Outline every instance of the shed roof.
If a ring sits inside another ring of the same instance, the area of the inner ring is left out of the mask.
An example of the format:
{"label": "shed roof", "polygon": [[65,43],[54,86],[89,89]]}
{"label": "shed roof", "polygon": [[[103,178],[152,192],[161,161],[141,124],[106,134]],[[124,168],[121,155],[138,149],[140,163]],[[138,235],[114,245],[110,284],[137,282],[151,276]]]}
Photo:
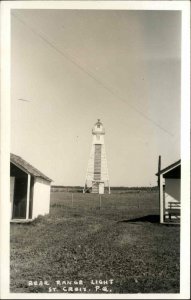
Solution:
{"label": "shed roof", "polygon": [[11,153],[10,156],[10,162],[11,162],[17,166],[17,167],[21,169],[27,173],[28,173],[36,177],[39,177],[47,181],[51,182],[52,180],[45,175],[37,169],[23,159],[21,157]]}
{"label": "shed roof", "polygon": [[163,169],[156,173],[155,175],[157,175],[157,176],[161,174],[165,174],[165,173],[169,172],[174,169],[181,165],[181,159],[179,160]]}

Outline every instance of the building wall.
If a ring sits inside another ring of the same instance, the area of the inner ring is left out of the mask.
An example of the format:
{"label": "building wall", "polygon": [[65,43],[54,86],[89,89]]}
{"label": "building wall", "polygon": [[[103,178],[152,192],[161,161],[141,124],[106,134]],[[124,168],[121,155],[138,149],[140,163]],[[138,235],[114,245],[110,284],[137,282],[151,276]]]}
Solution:
{"label": "building wall", "polygon": [[93,144],[104,144],[104,135],[98,134],[94,134],[93,137]]}
{"label": "building wall", "polygon": [[101,154],[102,150],[101,145],[97,144],[95,146],[94,161],[94,178],[92,179],[96,180],[100,180],[101,178]]}
{"label": "building wall", "polygon": [[49,213],[50,207],[50,182],[48,182],[42,179],[37,177],[34,182],[33,199],[33,211],[32,218],[35,218],[39,216],[40,215],[44,215]]}
{"label": "building wall", "polygon": [[102,146],[101,159],[101,180],[105,182],[106,184],[106,181],[108,186],[109,177],[108,174],[107,163],[106,154],[105,145]]}
{"label": "building wall", "polygon": [[12,177],[11,175],[10,180],[10,219],[12,219],[13,202],[14,198],[14,189],[15,181],[15,177]]}
{"label": "building wall", "polygon": [[165,181],[165,208],[166,210],[169,206],[169,202],[180,202],[180,179],[174,179],[166,178]]}

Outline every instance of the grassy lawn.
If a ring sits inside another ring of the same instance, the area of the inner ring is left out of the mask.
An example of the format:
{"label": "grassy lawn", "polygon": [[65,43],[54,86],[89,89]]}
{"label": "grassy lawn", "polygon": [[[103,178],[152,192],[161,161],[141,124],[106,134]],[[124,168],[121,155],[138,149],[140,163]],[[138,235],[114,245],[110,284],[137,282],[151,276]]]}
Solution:
{"label": "grassy lawn", "polygon": [[[48,216],[40,217],[30,224],[11,224],[11,292],[32,292],[37,293],[53,291],[48,288],[57,288],[54,292],[117,293],[179,293],[179,257],[180,251],[179,226],[158,224],[158,196],[157,192],[140,191],[135,193],[103,195],[101,199],[96,195],[74,193],[72,202],[72,194],[55,192],[51,194],[51,210]],[[110,281],[99,283],[95,280]]]}

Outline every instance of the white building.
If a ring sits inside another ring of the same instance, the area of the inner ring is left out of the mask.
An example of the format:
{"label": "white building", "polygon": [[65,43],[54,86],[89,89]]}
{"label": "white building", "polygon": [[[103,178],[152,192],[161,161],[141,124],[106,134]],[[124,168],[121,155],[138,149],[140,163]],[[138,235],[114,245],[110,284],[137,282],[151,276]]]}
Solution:
{"label": "white building", "polygon": [[98,120],[93,127],[92,132],[92,145],[87,171],[84,189],[83,191],[84,193],[89,192],[95,193],[104,194],[105,190],[106,186],[109,194],[110,192],[109,177],[106,157],[105,144],[104,138],[105,134],[105,130],[102,123],[99,118]]}
{"label": "white building", "polygon": [[160,211],[160,223],[165,223],[169,222],[178,223],[180,222],[181,200],[180,195],[181,195],[180,190],[181,192],[181,160],[180,160],[159,171],[156,175],[158,176],[159,191]]}
{"label": "white building", "polygon": [[10,159],[10,217],[12,222],[27,221],[33,220],[40,215],[44,215],[49,213],[50,205],[50,186],[52,180],[43,174],[38,170],[31,165],[20,157],[13,154],[11,154]]}

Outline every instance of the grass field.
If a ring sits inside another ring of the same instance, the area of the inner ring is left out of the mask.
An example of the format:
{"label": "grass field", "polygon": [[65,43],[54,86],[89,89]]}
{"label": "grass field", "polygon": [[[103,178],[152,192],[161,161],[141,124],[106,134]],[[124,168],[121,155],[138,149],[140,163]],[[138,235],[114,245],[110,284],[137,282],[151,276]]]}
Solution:
{"label": "grass field", "polygon": [[51,194],[51,210],[48,216],[40,217],[30,224],[11,224],[11,292],[24,292],[39,293],[43,292],[114,293],[179,293],[179,258],[180,250],[179,227],[171,225],[167,226],[158,224],[158,192],[138,191],[133,193],[104,195],[100,199],[99,195],[77,193],[73,194],[69,193],[55,192]]}

